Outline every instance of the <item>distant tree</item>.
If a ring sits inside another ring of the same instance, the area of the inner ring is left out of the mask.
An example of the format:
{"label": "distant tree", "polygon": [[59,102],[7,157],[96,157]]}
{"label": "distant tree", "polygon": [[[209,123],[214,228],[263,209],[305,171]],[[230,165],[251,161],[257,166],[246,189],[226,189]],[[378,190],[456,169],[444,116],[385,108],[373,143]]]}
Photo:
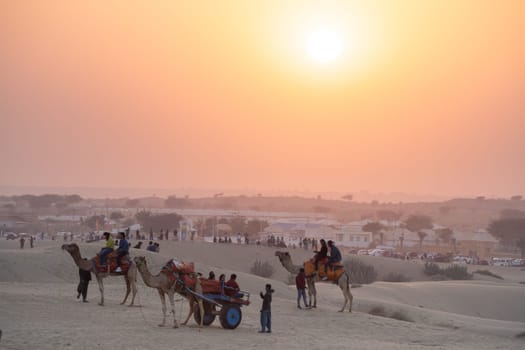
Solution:
{"label": "distant tree", "polygon": [[523,196],[521,195],[514,195],[516,196],[512,196],[511,199],[511,200],[515,201],[519,201],[523,199]]}
{"label": "distant tree", "polygon": [[241,216],[237,216],[239,217],[234,217],[229,220],[228,223],[232,229],[232,232],[236,234],[241,233],[246,231],[246,218]]}
{"label": "distant tree", "polygon": [[152,214],[146,211],[141,211],[135,215],[138,222],[144,227],[148,227],[157,232],[158,232],[162,229],[170,228],[174,228],[178,227],[180,222],[184,218],[180,215],[175,213],[157,214]]}
{"label": "distant tree", "polygon": [[137,207],[141,204],[140,203],[139,199],[127,199],[125,203],[126,207],[133,208]]}
{"label": "distant tree", "polygon": [[25,195],[12,197],[16,200],[14,201],[20,200],[27,201],[29,205],[33,209],[37,209],[48,208],[58,202],[63,201],[64,197],[59,195],[53,194],[47,194],[38,196],[32,195]]}
{"label": "distant tree", "polygon": [[123,213],[119,211],[115,211],[110,214],[110,218],[111,220],[115,220],[117,221],[124,218],[124,214]]}
{"label": "distant tree", "polygon": [[331,209],[327,207],[323,206],[316,206],[314,207],[313,208],[314,212],[319,213],[327,213],[331,211]]}
{"label": "distant tree", "polygon": [[360,216],[361,221],[362,220],[366,220],[373,219],[375,217],[373,213],[365,213]]}
{"label": "distant tree", "polygon": [[448,228],[440,228],[442,229],[438,229],[435,231],[441,241],[442,241],[447,244],[448,242],[449,244],[450,240],[454,233],[452,229]]}
{"label": "distant tree", "polygon": [[487,230],[491,234],[498,239],[505,245],[511,246],[514,245],[518,247],[521,251],[521,257],[525,259],[525,218],[503,218],[491,222]]}
{"label": "distant tree", "polygon": [[136,220],[140,223],[148,220],[151,215],[152,215],[150,211],[144,211],[144,210],[136,213],[135,216]]}
{"label": "distant tree", "polygon": [[423,231],[418,231],[417,233],[419,240],[419,246],[420,250],[422,249],[422,245],[424,240],[427,235],[428,234]]}
{"label": "distant tree", "polygon": [[76,194],[72,195],[67,195],[63,197],[64,202],[68,204],[69,205],[81,202],[83,199],[80,195]]}
{"label": "distant tree", "polygon": [[167,208],[184,208],[189,206],[191,202],[190,202],[188,198],[179,198],[174,195],[173,196],[169,196],[165,201],[164,206]]}
{"label": "distant tree", "polygon": [[371,232],[374,238],[375,239],[379,234],[380,240],[380,244],[383,244],[384,233],[381,231],[385,228],[381,223],[377,222],[369,222],[362,227],[362,231],[365,232]]}
{"label": "distant tree", "polygon": [[132,218],[128,218],[126,219],[122,222],[122,224],[123,226],[128,227],[134,225],[136,223],[134,219]]}
{"label": "distant tree", "polygon": [[215,233],[214,228],[217,221],[217,218],[215,217],[205,218],[203,230],[205,235],[212,235]]}
{"label": "distant tree", "polygon": [[402,217],[402,213],[390,210],[377,210],[376,215],[379,220],[383,220],[389,222],[389,223],[394,222],[398,220]]}
{"label": "distant tree", "polygon": [[428,235],[421,230],[432,229],[433,225],[432,220],[429,216],[423,215],[411,215],[406,219],[404,223],[404,227],[409,231],[417,233],[420,242],[419,243],[420,249],[422,249],[422,245],[424,238]]}
{"label": "distant tree", "polygon": [[512,218],[525,218],[525,211],[514,209],[502,209],[500,213],[500,217],[501,219]]}
{"label": "distant tree", "polygon": [[453,209],[453,207],[446,205],[444,206],[440,206],[438,209],[440,214],[444,216],[449,214]]}
{"label": "distant tree", "polygon": [[255,236],[259,233],[264,231],[269,225],[267,221],[254,219],[255,220],[249,220],[247,223],[246,231],[250,237],[254,237]]}
{"label": "distant tree", "polygon": [[351,194],[345,194],[347,195],[343,195],[341,198],[344,200],[348,201],[352,201],[353,199],[353,195]]}
{"label": "distant tree", "polygon": [[104,227],[105,221],[105,216],[103,215],[94,215],[84,219],[83,224],[88,227],[92,230],[102,229]]}
{"label": "distant tree", "polygon": [[11,211],[15,209],[16,205],[11,203],[7,203],[9,204],[5,204],[4,207],[6,209],[9,211]]}

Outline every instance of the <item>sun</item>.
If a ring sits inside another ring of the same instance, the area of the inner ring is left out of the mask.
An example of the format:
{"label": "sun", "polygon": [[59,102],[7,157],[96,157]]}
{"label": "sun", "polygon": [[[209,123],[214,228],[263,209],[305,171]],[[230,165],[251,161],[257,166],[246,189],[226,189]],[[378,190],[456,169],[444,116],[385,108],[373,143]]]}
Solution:
{"label": "sun", "polygon": [[338,32],[328,29],[318,29],[309,35],[307,45],[308,52],[313,59],[321,63],[327,63],[332,62],[338,58],[342,51],[342,42],[341,37]]}

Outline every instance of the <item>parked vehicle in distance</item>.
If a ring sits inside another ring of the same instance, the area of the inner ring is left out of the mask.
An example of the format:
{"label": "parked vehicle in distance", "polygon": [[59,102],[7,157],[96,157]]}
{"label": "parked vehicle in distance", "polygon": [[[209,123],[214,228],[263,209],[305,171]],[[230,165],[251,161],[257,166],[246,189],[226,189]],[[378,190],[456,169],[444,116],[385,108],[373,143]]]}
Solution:
{"label": "parked vehicle in distance", "polygon": [[380,249],[373,249],[367,253],[369,254],[367,255],[376,256],[382,256],[385,251],[386,250]]}
{"label": "parked vehicle in distance", "polygon": [[525,266],[525,259],[514,259],[513,261],[512,259],[511,266],[516,267],[518,267]]}
{"label": "parked vehicle in distance", "polygon": [[366,249],[362,249],[357,251],[357,255],[369,255],[368,250]]}
{"label": "parked vehicle in distance", "polygon": [[478,261],[478,265],[489,265],[489,262],[487,260],[483,259],[482,259]]}
{"label": "parked vehicle in distance", "polygon": [[5,234],[6,240],[14,240],[18,238],[18,235],[16,233],[12,232],[8,232]]}
{"label": "parked vehicle in distance", "polygon": [[494,266],[511,266],[512,262],[515,259],[511,258],[497,258],[495,257],[491,259],[490,264]]}

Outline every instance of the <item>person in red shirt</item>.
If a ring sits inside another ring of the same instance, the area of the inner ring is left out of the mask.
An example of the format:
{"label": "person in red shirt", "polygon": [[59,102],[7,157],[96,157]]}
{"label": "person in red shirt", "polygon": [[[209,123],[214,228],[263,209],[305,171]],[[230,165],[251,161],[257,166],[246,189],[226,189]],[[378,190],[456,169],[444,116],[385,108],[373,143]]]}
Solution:
{"label": "person in red shirt", "polygon": [[232,274],[230,278],[225,284],[225,294],[229,296],[236,296],[240,290],[240,289],[236,281],[236,274]]}
{"label": "person in red shirt", "polygon": [[305,289],[306,291],[306,282],[305,277],[304,268],[300,268],[300,272],[297,274],[296,278],[297,298],[297,308],[301,310],[300,302],[301,296],[302,296],[304,303],[305,308],[307,308],[306,294]]}

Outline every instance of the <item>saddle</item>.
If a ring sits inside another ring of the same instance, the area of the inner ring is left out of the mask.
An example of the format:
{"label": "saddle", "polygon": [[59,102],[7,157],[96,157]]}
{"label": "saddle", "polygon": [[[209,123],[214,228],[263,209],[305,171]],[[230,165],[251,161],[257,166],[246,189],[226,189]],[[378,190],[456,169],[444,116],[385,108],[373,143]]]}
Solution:
{"label": "saddle", "polygon": [[[191,289],[195,289],[196,280],[197,278],[195,272],[193,263],[187,263],[173,259],[169,261],[162,267],[161,272],[167,275],[168,278],[173,282],[179,281],[184,283],[187,287]],[[217,280],[211,280],[203,278],[199,278],[201,285],[203,293],[214,294],[220,294],[221,292],[220,282]]]}
{"label": "saddle", "polygon": [[344,272],[344,266],[339,262],[333,263],[331,267],[326,268],[326,265],[329,259],[323,259],[318,262],[318,271],[315,270],[315,262],[314,258],[309,260],[305,261],[304,265],[305,273],[306,277],[311,277],[317,275],[322,278],[326,276],[328,280],[333,281],[337,281]]}
{"label": "saddle", "polygon": [[161,272],[167,275],[170,280],[174,282],[181,280],[188,286],[194,286],[195,282],[194,271],[194,263],[185,263],[176,259],[169,260],[162,268]]}
{"label": "saddle", "polygon": [[[96,270],[101,273],[108,272],[108,264],[109,266],[109,272],[114,273],[118,266],[117,263],[117,258],[118,254],[115,250],[106,256],[106,262],[103,266],[100,262],[100,256],[98,253],[92,260]],[[128,271],[131,261],[128,254],[121,258],[121,264],[122,274],[124,274]]]}

